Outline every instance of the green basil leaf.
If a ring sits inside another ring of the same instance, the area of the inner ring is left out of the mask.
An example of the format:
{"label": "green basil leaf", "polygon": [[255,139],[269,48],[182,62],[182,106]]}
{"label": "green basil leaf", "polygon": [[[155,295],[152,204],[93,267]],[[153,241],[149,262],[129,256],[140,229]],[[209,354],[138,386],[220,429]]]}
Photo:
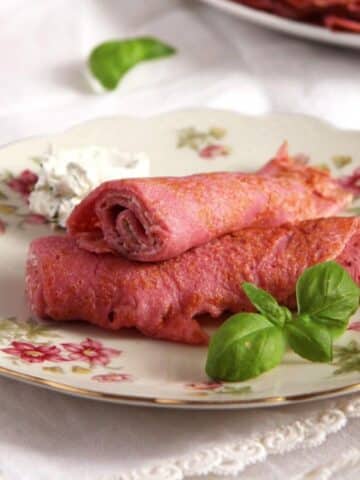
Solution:
{"label": "green basil leaf", "polygon": [[314,362],[330,362],[332,359],[332,336],[328,328],[320,324],[315,322],[307,315],[301,315],[292,322],[286,324],[285,329],[287,335],[287,339],[290,346],[298,355]]}
{"label": "green basil leaf", "polygon": [[267,317],[271,322],[278,326],[283,327],[286,321],[290,321],[292,316],[290,311],[285,307],[280,306],[273,296],[264,290],[258,287],[251,283],[245,282],[241,285],[247,296],[251,302],[257,309],[261,313]]}
{"label": "green basil leaf", "polygon": [[346,270],[335,262],[329,261],[314,266],[305,270],[298,280],[296,287],[298,310],[300,314],[306,313],[316,322],[330,328],[333,338],[337,337],[343,333],[347,327],[351,315],[355,312],[358,307],[359,301],[359,289]]}
{"label": "green basil leaf", "polygon": [[99,81],[105,89],[111,90],[115,89],[123,76],[132,68],[140,62],[168,56],[173,54],[177,51],[172,47],[155,38],[147,37],[132,38],[134,39],[108,41],[97,46],[91,53],[88,61],[91,72]]}
{"label": "green basil leaf", "polygon": [[229,318],[217,331],[211,338],[206,365],[206,372],[208,376],[214,379],[228,381],[242,381],[257,376],[279,364],[283,357],[286,343],[283,331],[261,315],[253,313],[240,313]]}

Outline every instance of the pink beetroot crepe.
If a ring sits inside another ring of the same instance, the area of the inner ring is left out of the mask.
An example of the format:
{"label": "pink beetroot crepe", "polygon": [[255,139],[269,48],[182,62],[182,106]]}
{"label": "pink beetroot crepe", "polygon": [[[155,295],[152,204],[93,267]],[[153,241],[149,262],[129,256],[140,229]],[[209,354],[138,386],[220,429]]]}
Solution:
{"label": "pink beetroot crepe", "polygon": [[356,282],[360,284],[360,219],[335,217],[326,219],[312,220],[265,229],[259,228],[250,228],[215,239],[207,244],[191,250],[177,258],[154,264],[134,262],[109,254],[94,254],[78,247],[74,238],[57,236],[45,237],[32,242],[28,258],[26,282],[28,298],[32,311],[40,317],[58,320],[83,320],[111,330],[118,330],[124,327],[135,327],[146,336],[192,344],[206,344],[208,337],[195,316],[206,313],[216,318],[223,313],[252,309],[240,286],[244,280],[253,282],[273,294],[278,301],[289,306],[293,306],[296,281],[305,268],[325,260],[336,260],[347,269]]}
{"label": "pink beetroot crepe", "polygon": [[330,177],[329,173],[304,165],[288,157],[286,144],[279,151],[275,159],[269,162],[258,174],[224,173],[211,173],[188,176],[121,180],[106,182],[93,191],[75,208],[68,221],[68,231],[81,248],[98,253],[118,253],[130,259],[147,262],[165,260],[176,256],[193,247],[201,245],[215,238],[251,225],[267,227],[277,226],[283,223],[333,215],[351,201],[352,195]]}

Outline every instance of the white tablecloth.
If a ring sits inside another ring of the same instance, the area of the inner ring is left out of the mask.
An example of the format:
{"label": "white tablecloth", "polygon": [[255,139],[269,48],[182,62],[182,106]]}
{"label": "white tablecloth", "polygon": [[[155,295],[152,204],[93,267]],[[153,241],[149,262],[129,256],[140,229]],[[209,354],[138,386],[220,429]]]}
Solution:
{"label": "white tablecloth", "polygon": [[[161,111],[190,106],[208,106],[234,109],[245,113],[260,114],[270,110],[300,112],[322,117],[341,127],[360,128],[360,68],[358,52],[319,45],[291,38],[239,21],[191,0],[77,0],[3,0],[0,4],[0,31],[1,59],[0,82],[0,144],[22,137],[61,130],[75,123],[97,116],[119,114],[150,115]],[[355,397],[339,401],[326,401],[294,407],[246,412],[188,412],[139,409],[108,405],[70,398],[0,378],[0,468],[5,480],[116,480],[179,480],[195,473],[211,473],[238,472],[241,479],[357,479],[360,466],[360,437],[355,417],[359,415],[360,401]],[[128,74],[118,91],[104,95],[94,95],[82,74],[85,60],[91,48],[102,40],[139,34],[153,34],[178,47],[178,55],[166,60],[142,65]]]}

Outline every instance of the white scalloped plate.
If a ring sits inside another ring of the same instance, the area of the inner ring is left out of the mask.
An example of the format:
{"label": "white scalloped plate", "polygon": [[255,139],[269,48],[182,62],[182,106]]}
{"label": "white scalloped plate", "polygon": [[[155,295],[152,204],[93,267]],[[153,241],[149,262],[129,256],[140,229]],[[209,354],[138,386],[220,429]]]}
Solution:
{"label": "white scalloped plate", "polygon": [[227,0],[200,0],[235,16],[256,24],[294,36],[340,46],[354,48],[360,48],[360,34],[332,31],[324,27],[311,25],[282,18],[278,16]]}
{"label": "white scalloped plate", "polygon": [[[336,357],[336,365],[311,364],[292,354],[287,355],[282,365],[272,371],[244,384],[209,384],[204,371],[206,348],[186,346],[148,339],[139,334],[121,331],[114,334],[80,323],[67,324],[55,323],[40,325],[30,320],[24,297],[24,264],[30,239],[52,232],[48,225],[35,225],[24,201],[5,186],[3,182],[0,186],[3,197],[0,201],[0,217],[7,222],[6,232],[0,237],[1,266],[0,273],[0,374],[74,395],[120,403],[188,408],[238,408],[277,405],[333,396],[360,390],[360,334],[355,331],[348,331],[341,340],[339,347],[343,355]],[[326,124],[308,117],[275,115],[250,117],[224,111],[210,110],[191,110],[170,113],[144,120],[126,117],[118,117],[95,120],[73,128],[59,135],[23,140],[0,149],[0,174],[4,175],[7,171],[16,174],[25,168],[34,170],[38,168],[33,158],[47,149],[49,142],[61,146],[75,146],[93,144],[117,147],[125,151],[146,151],[152,160],[152,175],[176,175],[218,170],[254,170],[269,158],[285,138],[289,141],[292,151],[310,154],[314,163],[325,163],[337,173],[346,173],[360,163],[360,133],[337,130]],[[352,156],[352,163],[340,170],[335,168],[332,159],[336,155]],[[30,363],[23,358],[30,358],[23,350],[27,345],[12,342],[25,342],[33,344],[34,358],[41,361]],[[91,365],[85,351],[86,347],[94,349],[99,363]],[[82,343],[88,338],[94,343]],[[12,353],[3,349],[13,348]]]}

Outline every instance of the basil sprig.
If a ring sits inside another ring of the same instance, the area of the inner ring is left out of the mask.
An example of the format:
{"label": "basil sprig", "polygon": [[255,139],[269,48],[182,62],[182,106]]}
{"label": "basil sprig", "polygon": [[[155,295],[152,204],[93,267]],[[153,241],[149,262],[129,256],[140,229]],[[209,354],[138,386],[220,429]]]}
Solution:
{"label": "basil sprig", "polygon": [[92,73],[106,90],[114,90],[117,86],[119,82],[126,73],[140,62],[155,59],[172,55],[177,51],[174,48],[155,38],[149,37],[139,37],[131,39],[108,41],[97,46],[91,53],[88,62],[89,67]]}
{"label": "basil sprig", "polygon": [[278,304],[274,297],[262,289],[246,281],[242,286],[246,294],[259,313],[239,313],[229,318],[217,331],[213,336],[210,343],[206,365],[206,371],[209,377],[217,380],[232,381],[243,381],[257,376],[277,366],[282,360],[287,344],[301,357],[314,362],[330,362],[332,358],[333,339],[346,330],[350,317],[357,309],[359,302],[359,289],[345,269],[335,262],[328,261],[306,269],[297,281],[296,289],[298,312],[293,313],[285,307]]}

